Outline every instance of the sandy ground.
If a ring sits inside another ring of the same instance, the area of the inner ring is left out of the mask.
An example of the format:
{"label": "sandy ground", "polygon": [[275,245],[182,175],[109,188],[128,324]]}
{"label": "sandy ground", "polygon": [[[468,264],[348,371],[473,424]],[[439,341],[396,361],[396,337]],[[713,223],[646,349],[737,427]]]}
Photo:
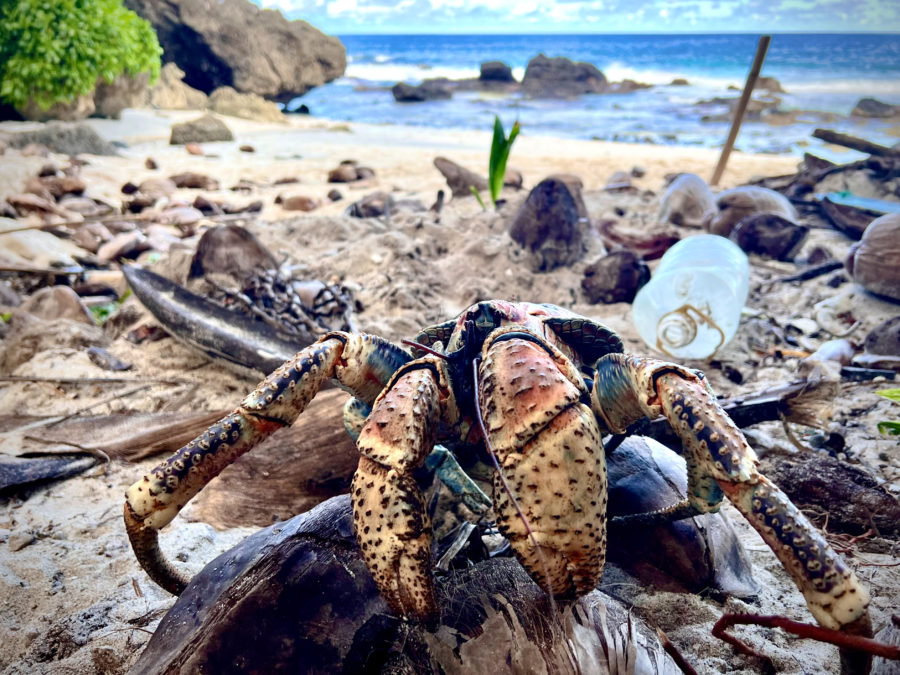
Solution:
{"label": "sandy ground", "polygon": [[[579,289],[584,267],[602,252],[595,246],[583,262],[544,275],[527,271],[505,228],[528,191],[506,192],[507,203],[497,212],[484,212],[472,197],[450,201],[437,221],[430,213],[399,211],[387,219],[352,219],[340,215],[349,202],[379,188],[429,204],[445,183],[431,161],[441,154],[479,172],[487,163],[488,133],[342,124],[303,117],[283,126],[228,119],[237,141],[205,145],[206,156],[196,157],[166,143],[171,123],[197,114],[127,110],[121,121],[90,121],[105,138],[129,144],[120,157],[90,157],[82,172],[90,195],[119,204],[123,182],[192,170],[218,178],[223,190],[207,194],[236,202],[264,199],[263,215],[248,226],[277,255],[294,264],[298,275],[323,279],[338,277],[353,288],[363,310],[357,316],[360,328],[394,339],[410,336],[423,326],[452,316],[474,300],[493,297],[555,303],[600,320],[621,333],[629,350],[646,351],[630,321],[630,305],[587,305]],[[121,673],[131,665],[173,599],[147,579],[132,556],[120,519],[123,491],[158,459],[139,463],[107,462],[73,479],[44,486],[0,501],[0,673]],[[629,227],[654,228],[665,174],[690,171],[709,178],[718,156],[717,151],[529,137],[526,130],[513,147],[510,164],[523,172],[527,189],[549,174],[564,172],[582,177],[590,219],[623,218]],[[849,283],[831,289],[826,278],[802,284],[771,286],[766,282],[793,270],[793,265],[753,260],[749,317],[717,359],[743,373],[744,383],[736,385],[719,370],[699,362],[689,365],[706,368],[714,389],[725,394],[748,392],[795,378],[797,359],[759,356],[761,319],[772,317],[781,325],[810,318],[816,301],[851,294],[860,338],[875,324],[898,313],[898,307],[866,295]],[[257,378],[236,374],[170,339],[135,345],[120,336],[107,349],[134,367],[126,375],[144,384],[150,378],[182,382],[157,383],[94,408],[94,413],[228,409],[253,387]],[[641,617],[664,629],[701,673],[757,672],[727,647],[709,638],[707,633],[724,606],[707,599],[632,588],[626,595]],[[851,456],[897,492],[900,465],[895,442],[877,433],[876,422],[890,417],[890,403],[873,394],[883,383],[845,385],[836,403],[834,422],[845,432]],[[131,389],[131,384],[0,382],[0,414],[39,415],[71,413]],[[729,508],[764,589],[755,611],[810,619],[801,596],[760,538]],[[253,527],[219,531],[192,519],[190,506],[163,534],[163,547],[192,573],[251,532]],[[759,629],[752,639],[774,657],[779,671],[790,673],[837,673],[836,653],[832,648]],[[875,628],[883,626],[900,597],[900,574],[891,556],[859,552],[849,560],[872,590]],[[362,185],[338,186],[346,198],[308,214],[286,213],[273,203],[276,194],[305,194],[322,199],[333,186],[325,182],[326,172],[348,157],[374,169],[375,177]],[[79,349],[50,343],[11,374],[36,377],[100,378],[110,376]],[[792,173],[795,159],[734,154],[722,187],[737,185],[754,176]],[[7,152],[0,164],[0,198],[15,193],[47,160]],[[612,194],[600,190],[613,172],[635,166],[645,169],[636,194]],[[841,258],[851,243],[833,231],[814,230],[806,246],[823,245]],[[283,177],[298,177],[299,184],[257,188],[250,196],[227,190],[241,178],[267,183]],[[21,433],[3,434],[3,453],[17,455],[28,449]],[[804,339],[810,351],[830,336],[813,330]],[[143,167],[147,156],[159,162],[158,172]],[[237,150],[245,142],[257,149],[251,154]],[[765,431],[784,436],[778,424]]]}

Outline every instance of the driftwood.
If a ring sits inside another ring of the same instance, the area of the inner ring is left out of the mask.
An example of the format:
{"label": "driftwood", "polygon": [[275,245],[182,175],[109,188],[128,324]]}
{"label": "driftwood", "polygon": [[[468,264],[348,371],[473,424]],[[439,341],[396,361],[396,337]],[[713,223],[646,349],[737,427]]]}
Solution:
{"label": "driftwood", "polygon": [[868,225],[877,217],[870,212],[856,207],[836,203],[825,197],[819,204],[822,211],[835,228],[852,239],[859,241]]}
{"label": "driftwood", "polygon": [[818,128],[813,131],[812,136],[828,143],[834,144],[849,148],[872,155],[883,156],[900,156],[900,151],[856,137],[826,129]]}
{"label": "driftwood", "polygon": [[255,534],[208,565],[191,583],[162,621],[132,671],[133,675],[169,672],[333,672],[410,673],[605,672],[680,673],[652,631],[610,597],[597,590],[571,604],[555,606],[518,563],[508,557],[483,560],[440,576],[436,579],[440,617],[432,627],[404,621],[391,614],[367,572],[354,540],[349,496],[329,500],[308,513]]}

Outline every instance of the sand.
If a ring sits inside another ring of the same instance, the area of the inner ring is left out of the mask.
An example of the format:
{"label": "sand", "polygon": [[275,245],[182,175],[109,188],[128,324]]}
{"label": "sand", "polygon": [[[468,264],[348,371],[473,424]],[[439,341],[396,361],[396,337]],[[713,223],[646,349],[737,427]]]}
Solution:
{"label": "sand", "polygon": [[[118,205],[122,183],[191,170],[219,179],[222,190],[203,193],[237,203],[263,199],[262,217],[248,226],[277,256],[291,263],[300,277],[341,280],[353,289],[362,309],[356,317],[361,329],[396,339],[411,336],[422,326],[451,317],[477,298],[494,297],[556,303],[604,322],[622,335],[629,350],[647,351],[631,325],[629,304],[589,305],[579,290],[584,267],[602,253],[595,244],[584,261],[548,274],[530,274],[506,234],[506,225],[528,192],[505,191],[506,204],[498,211],[483,211],[473,197],[452,200],[440,214],[399,210],[388,219],[351,219],[341,215],[349,202],[378,189],[430,205],[445,182],[431,161],[441,155],[484,173],[490,134],[339,123],[312,118],[292,118],[289,125],[260,124],[229,118],[236,142],[205,144],[206,156],[196,157],[166,143],[170,124],[196,116],[196,112],[126,111],[121,121],[89,121],[107,139],[129,144],[120,157],[89,157],[82,171],[90,195]],[[150,582],[133,559],[120,520],[123,491],[159,459],[133,464],[117,461],[103,464],[75,478],[44,486],[0,504],[0,673],[126,672],[173,599]],[[593,222],[614,217],[630,228],[654,229],[664,175],[680,171],[710,177],[719,153],[709,150],[530,137],[526,129],[513,148],[509,164],[523,172],[526,189],[552,173],[576,173],[584,182],[586,204]],[[815,301],[853,293],[858,339],[881,320],[897,314],[897,306],[867,296],[847,282],[835,290],[822,279],[804,284],[768,286],[769,280],[793,269],[792,265],[753,260],[749,317],[717,359],[744,374],[739,386],[706,362],[688,364],[707,370],[713,388],[724,394],[747,392],[795,378],[798,359],[755,354],[763,318],[772,317],[781,325],[810,317]],[[157,384],[96,407],[98,413],[229,409],[255,384],[257,377],[237,374],[169,339],[136,345],[119,336],[107,349],[133,366],[127,378],[183,381]],[[642,618],[663,628],[701,673],[754,672],[750,664],[707,634],[723,606],[709,599],[634,589],[623,593]],[[900,469],[895,442],[879,434],[874,424],[891,416],[890,403],[873,394],[883,383],[844,386],[835,406],[834,423],[845,433],[852,455],[896,491]],[[71,413],[131,389],[129,384],[0,383],[0,414],[39,415]],[[728,511],[749,551],[764,592],[752,610],[810,620],[801,596],[758,535],[729,506]],[[192,573],[255,529],[245,527],[219,531],[193,519],[190,507],[163,532],[163,547]],[[773,657],[781,673],[837,672],[835,649],[766,630],[745,631]],[[872,615],[879,628],[895,610],[900,584],[899,568],[871,566],[897,562],[887,554],[858,553],[850,562],[873,591]],[[109,377],[79,349],[54,344],[15,368],[15,375],[87,378]],[[733,154],[721,187],[737,185],[755,176],[792,173],[795,158]],[[0,165],[0,198],[16,193],[47,160],[7,151]],[[348,186],[325,183],[327,172],[346,158],[374,169],[376,178]],[[306,194],[324,202],[312,214],[287,213],[272,202],[277,194]],[[643,168],[635,194],[612,194],[601,190],[612,172]],[[850,242],[830,230],[815,230],[806,246],[823,245],[840,258]],[[241,179],[269,183],[283,177],[298,177],[300,183],[260,188],[248,195],[227,190]],[[4,452],[15,455],[33,447],[20,434],[4,434]],[[170,272],[185,255],[174,250],[153,264]],[[802,339],[810,350],[830,336],[813,332]],[[336,186],[345,198],[331,205],[324,196]],[[152,156],[161,168],[152,172],[143,165]],[[767,425],[767,433],[784,436],[779,425]],[[242,143],[254,146],[255,153],[239,152]],[[197,191],[181,191],[176,197],[193,198]]]}

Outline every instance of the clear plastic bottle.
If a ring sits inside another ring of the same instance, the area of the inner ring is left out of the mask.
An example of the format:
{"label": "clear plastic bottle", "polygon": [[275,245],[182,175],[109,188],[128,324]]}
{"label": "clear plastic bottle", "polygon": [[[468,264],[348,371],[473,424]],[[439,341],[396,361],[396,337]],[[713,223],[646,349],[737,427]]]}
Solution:
{"label": "clear plastic bottle", "polygon": [[704,234],[690,237],[678,242],[665,253],[651,279],[636,295],[632,308],[632,317],[640,335],[648,345],[674,359],[702,359],[710,357],[733,337],[737,330],[742,309],[746,301],[749,287],[749,262],[745,253],[733,241],[717,235]]}

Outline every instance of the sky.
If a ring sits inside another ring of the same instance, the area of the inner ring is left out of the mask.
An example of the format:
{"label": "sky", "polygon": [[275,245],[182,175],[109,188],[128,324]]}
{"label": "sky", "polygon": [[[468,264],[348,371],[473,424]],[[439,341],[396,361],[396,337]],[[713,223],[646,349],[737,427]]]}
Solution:
{"label": "sky", "polygon": [[327,34],[416,34],[485,33],[489,34],[552,33],[715,33],[728,32],[756,33],[825,32],[888,32],[900,34],[900,0],[557,0],[550,2],[543,0],[251,0],[261,7],[281,10],[290,19],[304,19]]}

